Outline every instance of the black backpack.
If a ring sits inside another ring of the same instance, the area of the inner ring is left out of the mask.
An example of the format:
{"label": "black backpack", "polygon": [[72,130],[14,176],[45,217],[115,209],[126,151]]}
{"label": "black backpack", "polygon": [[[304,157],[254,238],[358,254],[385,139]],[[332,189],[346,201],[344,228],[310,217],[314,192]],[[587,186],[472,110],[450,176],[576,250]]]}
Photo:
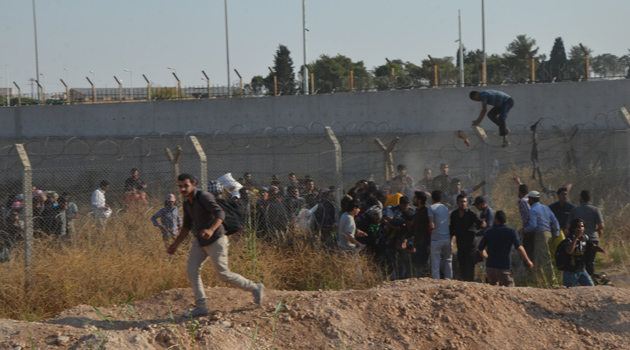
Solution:
{"label": "black backpack", "polygon": [[[238,232],[242,231],[244,224],[245,220],[245,216],[240,205],[232,200],[228,200],[215,197],[216,202],[222,209],[225,213],[225,219],[222,224],[226,232],[226,235],[231,235]],[[201,191],[197,191],[197,196],[201,195]]]}
{"label": "black backpack", "polygon": [[563,240],[557,247],[554,255],[556,268],[561,271],[564,271],[572,266],[571,255],[566,252],[566,248],[570,241],[568,240]]}
{"label": "black backpack", "polygon": [[243,213],[241,206],[233,200],[229,200],[218,198],[215,199],[219,205],[225,213],[225,219],[223,222],[223,226],[226,231],[226,235],[231,235],[238,232],[242,231],[244,224],[245,215]]}

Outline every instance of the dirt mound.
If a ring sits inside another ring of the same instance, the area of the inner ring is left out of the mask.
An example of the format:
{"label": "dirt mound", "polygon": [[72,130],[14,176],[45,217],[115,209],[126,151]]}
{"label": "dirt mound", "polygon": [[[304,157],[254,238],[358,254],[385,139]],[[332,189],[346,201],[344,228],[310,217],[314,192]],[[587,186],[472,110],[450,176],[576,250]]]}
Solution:
{"label": "dirt mound", "polygon": [[606,286],[552,290],[492,287],[484,284],[424,279],[410,279],[387,283],[370,290],[304,292],[267,290],[263,308],[253,308],[251,295],[243,291],[227,288],[206,288],[211,314],[195,322],[179,316],[191,306],[192,292],[188,289],[174,289],[137,302],[97,310],[90,306],[82,305],[63,312],[54,318],[40,323],[31,323],[8,320],[0,320],[0,349],[83,349],[92,348],[115,349],[263,349],[271,348],[304,349],[340,348],[367,349],[618,349],[627,348],[630,337],[630,290]]}

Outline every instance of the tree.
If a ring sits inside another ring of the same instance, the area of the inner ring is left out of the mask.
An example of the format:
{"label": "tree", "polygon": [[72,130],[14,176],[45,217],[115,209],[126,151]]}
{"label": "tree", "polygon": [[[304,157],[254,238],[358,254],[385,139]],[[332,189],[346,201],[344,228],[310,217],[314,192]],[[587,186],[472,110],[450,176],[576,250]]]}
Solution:
{"label": "tree", "polygon": [[[586,56],[584,52],[580,46],[572,46],[569,52],[569,56],[568,67],[570,76],[568,77],[572,80],[577,80],[581,79],[586,78]],[[583,47],[589,55],[594,51],[585,46]]]}
{"label": "tree", "polygon": [[625,74],[625,68],[624,61],[615,55],[608,53],[596,56],[592,60],[591,65],[593,69],[593,72],[599,75],[604,78],[611,77],[619,76]]}
{"label": "tree", "polygon": [[339,54],[333,57],[322,55],[314,62],[308,65],[309,70],[314,76],[314,83],[316,92],[325,93],[329,93],[337,91],[350,91],[350,71],[354,72],[354,89],[360,91],[369,90],[371,83],[370,76],[362,61],[354,62],[348,57]]}
{"label": "tree", "polygon": [[277,77],[278,95],[294,94],[296,88],[293,61],[290,56],[290,50],[285,46],[280,44],[274,57],[273,75],[270,73],[264,80],[267,87],[270,93],[274,93],[274,75]]}
{"label": "tree", "polygon": [[548,62],[548,67],[550,71],[552,79],[557,77],[557,80],[564,80],[564,73],[567,68],[567,64],[568,62],[562,37],[556,38],[550,54],[550,58]]}
{"label": "tree", "polygon": [[373,73],[375,80],[375,86],[377,90],[387,90],[392,89],[391,69],[394,68],[394,88],[407,87],[411,85],[412,79],[408,77],[404,68],[405,64],[400,59],[390,60],[391,64],[388,63],[374,68]]}
{"label": "tree", "polygon": [[508,80],[516,82],[525,81],[531,77],[531,62],[530,55],[538,60],[541,58],[536,56],[540,48],[536,47],[536,39],[528,38],[525,34],[516,36],[518,37],[506,47],[505,62],[504,80]]}
{"label": "tree", "polygon": [[245,86],[245,88],[248,92],[250,94],[257,96],[263,96],[269,93],[264,79],[261,75],[258,75],[253,77],[250,83]]}

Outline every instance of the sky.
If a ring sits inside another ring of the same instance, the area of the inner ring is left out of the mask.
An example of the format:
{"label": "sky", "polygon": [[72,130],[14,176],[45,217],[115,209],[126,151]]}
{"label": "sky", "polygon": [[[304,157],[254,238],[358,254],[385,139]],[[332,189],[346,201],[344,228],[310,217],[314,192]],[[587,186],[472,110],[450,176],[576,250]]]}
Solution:
{"label": "sky", "polygon": [[[224,0],[106,0],[35,0],[40,80],[46,93],[65,90],[59,79],[63,79],[72,87],[89,87],[86,77],[92,79],[97,87],[116,87],[115,75],[126,88],[146,86],[142,73],[156,86],[176,86],[172,72],[176,72],[183,86],[206,86],[201,70],[207,73],[213,86],[227,84],[226,34]],[[323,54],[331,56],[341,54],[355,61],[363,61],[368,70],[386,63],[385,58],[408,61],[418,64],[429,55],[433,57],[455,56],[458,48],[458,10],[461,10],[462,41],[467,50],[482,49],[482,19],[481,0],[380,0],[306,0],[307,42],[307,62],[311,63]],[[556,37],[562,37],[566,50],[581,43],[593,50],[593,55],[608,53],[621,56],[629,53],[627,15],[630,11],[630,0],[606,0],[598,2],[579,0],[485,0],[485,33],[487,54],[503,54],[508,44],[522,33],[535,40],[542,53],[548,57]],[[256,75],[266,76],[279,44],[285,45],[290,49],[296,72],[304,61],[302,30],[302,0],[227,0],[229,45],[230,79],[232,84],[238,83],[236,68],[246,84]],[[35,51],[32,0],[1,0],[0,5],[0,88],[15,81],[25,94],[30,91],[29,79],[36,77]]]}

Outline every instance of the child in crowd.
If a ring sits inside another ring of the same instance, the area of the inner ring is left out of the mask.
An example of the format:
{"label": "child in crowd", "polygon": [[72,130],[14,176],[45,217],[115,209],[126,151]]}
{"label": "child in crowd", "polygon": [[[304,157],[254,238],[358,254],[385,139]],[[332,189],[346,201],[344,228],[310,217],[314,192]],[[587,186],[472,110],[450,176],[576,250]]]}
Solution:
{"label": "child in crowd", "polygon": [[[174,194],[169,194],[166,199],[165,203],[165,207],[161,209],[152,216],[151,220],[156,227],[159,227],[162,233],[164,242],[167,247],[171,245],[173,241],[178,234],[182,226],[182,219],[178,212],[178,209],[176,205],[176,198]],[[158,223],[158,218],[160,219],[160,223]]]}

